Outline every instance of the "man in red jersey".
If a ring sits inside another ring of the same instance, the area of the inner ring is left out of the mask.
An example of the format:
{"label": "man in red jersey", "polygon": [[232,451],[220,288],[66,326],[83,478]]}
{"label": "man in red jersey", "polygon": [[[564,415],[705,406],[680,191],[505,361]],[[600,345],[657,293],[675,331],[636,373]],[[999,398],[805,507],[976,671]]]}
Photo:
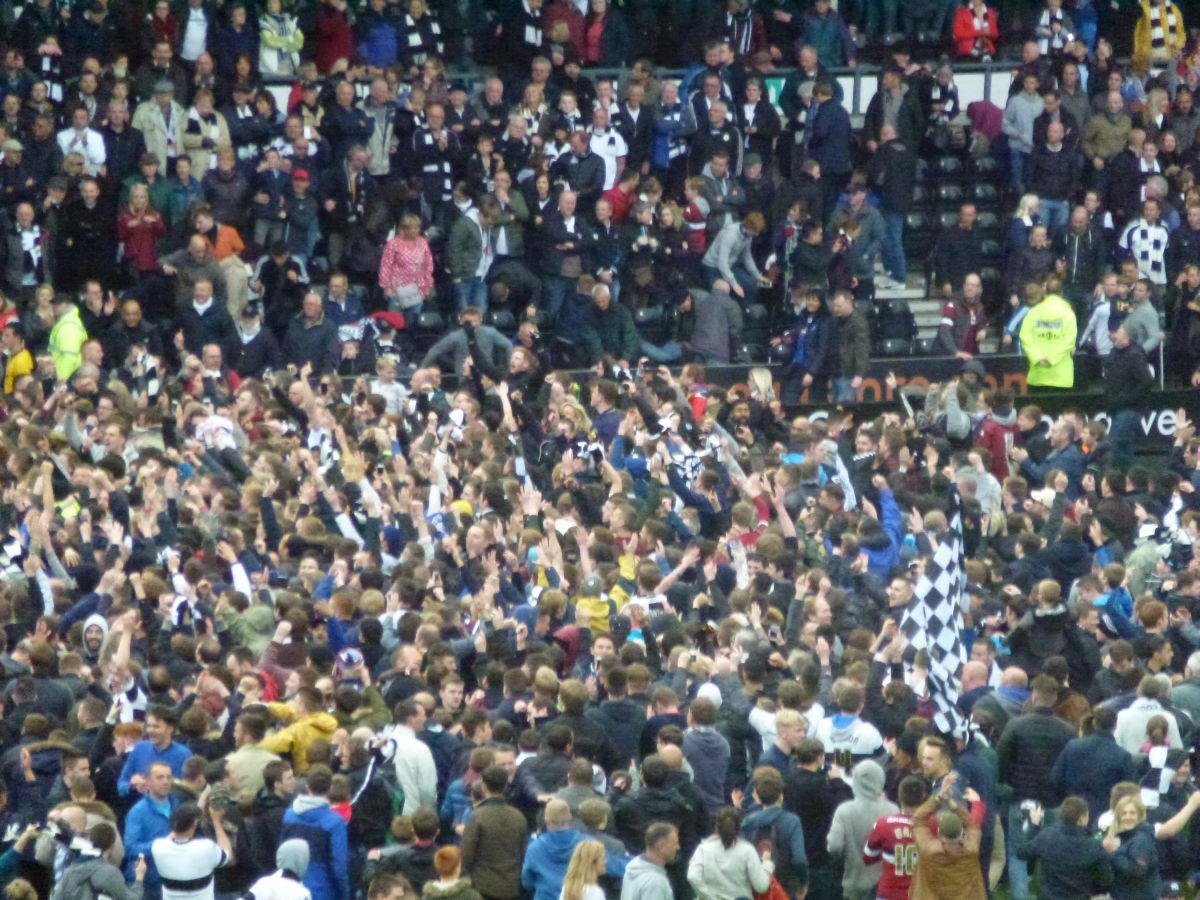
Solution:
{"label": "man in red jersey", "polygon": [[909,775],[902,780],[898,789],[900,812],[880,817],[876,822],[863,850],[864,863],[868,865],[882,863],[883,869],[876,890],[878,900],[907,900],[913,875],[917,865],[917,851],[912,832],[912,813],[926,798],[929,792],[927,784],[921,776]]}

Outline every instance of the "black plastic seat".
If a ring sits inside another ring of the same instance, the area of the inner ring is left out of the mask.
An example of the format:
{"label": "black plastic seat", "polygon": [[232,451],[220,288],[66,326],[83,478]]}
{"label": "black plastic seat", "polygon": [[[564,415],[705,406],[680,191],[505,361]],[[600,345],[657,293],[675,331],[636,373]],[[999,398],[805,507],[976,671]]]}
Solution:
{"label": "black plastic seat", "polygon": [[956,184],[940,184],[937,189],[937,196],[939,205],[943,206],[952,205],[956,207],[962,202],[963,196],[963,192],[962,187]]}
{"label": "black plastic seat", "polygon": [[487,318],[488,324],[500,331],[515,331],[516,327],[516,322],[513,313],[507,309],[495,309],[489,311]]}
{"label": "black plastic seat", "polygon": [[877,355],[885,357],[897,357],[908,356],[911,352],[911,343],[901,338],[892,338],[879,341],[877,348]]}
{"label": "black plastic seat", "polygon": [[636,309],[633,314],[634,320],[638,326],[655,324],[661,321],[665,314],[664,308],[660,306],[646,306]]}
{"label": "black plastic seat", "polygon": [[971,168],[978,174],[992,174],[998,171],[999,166],[997,160],[993,157],[985,156],[973,160]]}
{"label": "black plastic seat", "polygon": [[961,159],[953,156],[942,156],[937,159],[934,164],[935,173],[939,176],[956,176],[962,174],[964,167]]}
{"label": "black plastic seat", "polygon": [[444,331],[446,326],[444,318],[439,312],[431,310],[424,310],[416,318],[415,325],[415,329],[419,331]]}

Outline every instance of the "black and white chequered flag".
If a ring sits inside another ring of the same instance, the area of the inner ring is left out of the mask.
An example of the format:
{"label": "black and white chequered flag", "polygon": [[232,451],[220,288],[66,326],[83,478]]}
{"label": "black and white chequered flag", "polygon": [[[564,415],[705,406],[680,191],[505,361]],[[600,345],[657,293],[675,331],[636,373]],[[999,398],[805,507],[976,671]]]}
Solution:
{"label": "black and white chequered flag", "polygon": [[930,666],[927,678],[928,694],[936,709],[934,723],[940,733],[966,737],[966,723],[956,705],[962,667],[968,658],[969,650],[963,643],[963,609],[966,581],[962,566],[963,545],[961,503],[958,493],[952,489],[948,514],[949,528],[944,540],[937,543],[931,558],[927,559],[912,600],[899,622],[911,650],[926,650],[929,657]]}

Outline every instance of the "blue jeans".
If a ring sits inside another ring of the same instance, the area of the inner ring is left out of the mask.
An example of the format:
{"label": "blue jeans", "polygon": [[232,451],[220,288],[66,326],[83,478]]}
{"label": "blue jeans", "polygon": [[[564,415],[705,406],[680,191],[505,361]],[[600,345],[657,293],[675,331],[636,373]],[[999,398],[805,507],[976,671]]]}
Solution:
{"label": "blue jeans", "polygon": [[1019,800],[1014,799],[1008,810],[1008,827],[1006,839],[1007,872],[1012,900],[1030,900],[1030,880],[1028,864],[1017,856],[1018,849],[1026,845],[1030,839],[1029,833],[1023,830],[1023,818]]}
{"label": "blue jeans", "polygon": [[454,282],[455,309],[458,314],[468,307],[477,308],[485,318],[488,307],[488,293],[487,286],[483,278],[476,277]]}
{"label": "blue jeans", "polygon": [[1070,204],[1064,200],[1052,200],[1040,199],[1039,208],[1042,223],[1046,226],[1048,235],[1052,239],[1057,238],[1067,227],[1069,220]]}
{"label": "blue jeans", "polygon": [[1017,193],[1024,193],[1024,176],[1028,160],[1030,153],[1015,149],[1010,145],[1009,151],[1010,163],[1010,180],[1011,184]]}
{"label": "blue jeans", "polygon": [[853,386],[851,377],[833,377],[831,385],[832,389],[831,394],[832,403],[839,404],[853,403],[857,402],[857,393]]}
{"label": "blue jeans", "polygon": [[893,279],[904,282],[907,272],[907,264],[903,246],[903,234],[905,218],[904,214],[884,209],[882,214],[886,227],[886,235],[882,245],[882,257],[885,268]]}
{"label": "blue jeans", "polygon": [[[730,285],[732,296],[743,306],[755,303],[757,299],[758,289],[757,280],[742,263],[737,263],[732,266],[732,272],[735,277],[737,284],[741,286],[745,295],[740,299],[732,290],[733,285]],[[719,270],[710,266],[703,266],[706,286],[711,289],[716,280],[725,278]]]}
{"label": "blue jeans", "polygon": [[570,278],[557,275],[545,275],[543,279],[542,308],[550,325],[556,322],[560,312],[568,297],[575,289],[575,280]]}
{"label": "blue jeans", "polygon": [[671,363],[679,361],[683,354],[682,348],[677,342],[671,341],[661,345],[656,345],[644,340],[641,343],[641,354],[652,361],[658,363]]}

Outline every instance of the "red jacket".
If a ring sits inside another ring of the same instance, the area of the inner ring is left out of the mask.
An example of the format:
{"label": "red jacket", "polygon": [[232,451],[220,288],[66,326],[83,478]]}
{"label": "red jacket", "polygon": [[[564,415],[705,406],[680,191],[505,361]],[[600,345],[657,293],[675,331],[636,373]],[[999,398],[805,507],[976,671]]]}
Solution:
{"label": "red jacket", "polygon": [[1011,474],[1009,466],[1009,453],[1016,441],[1017,428],[1015,413],[1009,412],[998,420],[995,413],[988,415],[980,424],[976,445],[987,449],[992,455],[990,471],[1001,482]]}
{"label": "red jacket", "polygon": [[328,74],[336,62],[341,58],[351,62],[356,54],[352,27],[345,11],[340,11],[327,3],[322,3],[315,16],[316,47],[314,55],[318,70],[322,75]]}
{"label": "red jacket", "polygon": [[158,252],[158,242],[166,233],[166,227],[160,214],[152,210],[147,210],[135,222],[135,216],[127,210],[118,218],[118,239],[123,247],[123,256],[133,264],[139,273],[153,272],[159,269]]}
{"label": "red jacket", "polygon": [[996,10],[988,6],[986,12],[986,30],[977,30],[975,22],[975,17],[971,6],[958,8],[954,21],[953,35],[958,56],[967,57],[974,55],[974,49],[977,38],[984,38],[987,43],[987,53],[994,55],[996,50],[996,42],[999,38]]}

